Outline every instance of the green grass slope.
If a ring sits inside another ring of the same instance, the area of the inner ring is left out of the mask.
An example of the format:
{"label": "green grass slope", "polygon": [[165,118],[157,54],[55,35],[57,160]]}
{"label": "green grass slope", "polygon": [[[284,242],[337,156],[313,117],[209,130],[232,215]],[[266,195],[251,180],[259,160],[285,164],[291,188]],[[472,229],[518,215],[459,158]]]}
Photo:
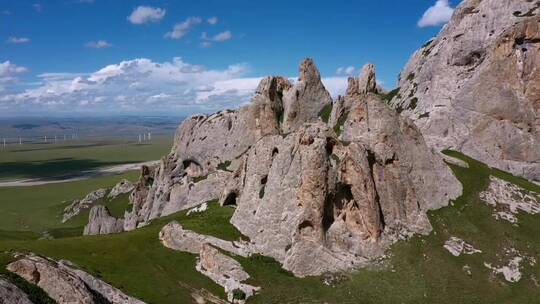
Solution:
{"label": "green grass slope", "polygon": [[[429,236],[417,236],[408,241],[397,243],[388,250],[387,257],[374,266],[354,272],[339,275],[331,287],[323,283],[325,277],[295,278],[272,259],[259,256],[248,258],[235,257],[252,277],[248,283],[263,287],[259,294],[250,299],[249,303],[536,303],[540,297],[540,290],[535,281],[540,275],[540,266],[523,263],[522,280],[516,283],[506,282],[501,275],[493,275],[483,262],[500,264],[503,251],[511,247],[540,261],[540,216],[518,214],[519,227],[492,217],[492,209],[479,199],[478,194],[487,187],[490,174],[540,193],[539,186],[489,167],[481,163],[455,152],[447,151],[449,155],[462,159],[469,163],[469,169],[450,165],[464,187],[464,194],[450,206],[428,213],[434,230]],[[242,236],[228,221],[234,210],[229,207],[220,208],[214,201],[206,212],[188,216],[183,212],[158,220],[146,227],[132,232],[106,236],[76,237],[37,241],[25,239],[32,237],[32,232],[19,232],[7,239],[0,238],[0,270],[10,261],[9,251],[29,251],[58,259],[67,259],[126,292],[150,303],[191,303],[190,291],[186,286],[205,290],[224,298],[223,289],[194,270],[196,256],[164,248],[158,241],[159,229],[172,220],[177,220],[188,229],[226,239],[236,239]],[[479,254],[455,257],[443,248],[443,243],[452,236],[460,237],[483,252]],[[26,219],[31,227],[44,227],[55,222],[53,210],[40,214],[48,219],[36,219],[39,225],[33,224],[31,216]],[[1,223],[3,231],[21,231],[17,221]],[[72,188],[70,183],[64,185],[64,189]],[[470,274],[463,270],[469,266]]]}
{"label": "green grass slope", "polygon": [[130,143],[118,140],[96,141],[76,141],[42,144],[9,145],[5,150],[0,150],[0,180],[28,178],[50,178],[71,175],[101,167],[129,163],[141,162],[160,159],[164,155],[168,153],[172,144],[172,139],[168,137],[156,137],[149,143],[142,144]]}

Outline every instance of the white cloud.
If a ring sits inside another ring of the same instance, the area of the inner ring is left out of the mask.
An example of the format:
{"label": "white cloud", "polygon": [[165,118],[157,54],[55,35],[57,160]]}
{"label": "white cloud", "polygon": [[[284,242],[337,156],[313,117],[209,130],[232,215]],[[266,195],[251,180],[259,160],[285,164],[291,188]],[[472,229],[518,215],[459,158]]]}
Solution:
{"label": "white cloud", "polygon": [[7,43],[12,44],[22,44],[29,43],[30,41],[30,39],[25,37],[9,37],[7,41]]}
{"label": "white cloud", "polygon": [[418,27],[424,27],[437,26],[442,25],[448,22],[451,18],[454,11],[454,8],[451,7],[448,0],[437,0],[433,6],[429,7],[418,22]]}
{"label": "white cloud", "polygon": [[[226,108],[232,109],[249,102],[259,82],[262,77],[245,77],[249,69],[245,64],[235,64],[223,69],[210,69],[204,66],[187,63],[179,58],[164,62],[158,62],[142,58],[122,62],[106,66],[99,70],[91,73],[46,73],[38,75],[43,84],[37,87],[0,96],[0,111],[4,113],[16,113],[32,111],[39,113],[50,111],[58,113],[65,111],[71,113],[110,113],[111,111],[127,113],[182,114],[205,113],[217,111]],[[323,78],[323,83],[333,97],[344,94],[347,84],[347,77]],[[7,62],[0,65],[0,80],[5,75],[11,75],[24,72],[27,70]]]}
{"label": "white cloud", "polygon": [[19,80],[18,75],[25,73],[29,70],[24,67],[18,66],[14,64],[9,61],[4,61],[6,62],[0,63],[0,92],[5,90],[9,84],[17,83]]}
{"label": "white cloud", "polygon": [[189,17],[184,21],[180,23],[175,24],[172,30],[173,31],[168,32],[165,34],[165,38],[176,39],[180,39],[186,35],[193,27],[201,23],[202,23],[202,19],[199,17]]}
{"label": "white cloud", "polygon": [[233,34],[229,31],[225,31],[212,36],[207,36],[209,35],[205,32],[202,33],[201,38],[204,41],[199,45],[204,48],[208,48],[212,46],[212,42],[223,42],[231,39]]}
{"label": "white cloud", "polygon": [[357,73],[357,71],[355,67],[353,66],[349,66],[347,67],[340,67],[336,70],[336,74],[338,75],[342,75],[351,76]]}
{"label": "white cloud", "polygon": [[99,49],[108,48],[112,46],[112,44],[104,40],[100,40],[96,41],[91,41],[85,44],[86,47],[91,48]]}
{"label": "white cloud", "polygon": [[211,17],[207,19],[207,21],[210,25],[214,25],[218,23],[219,19],[218,18],[214,16],[215,17]]}
{"label": "white cloud", "polygon": [[128,19],[132,24],[136,24],[138,25],[147,23],[152,22],[157,22],[164,18],[166,11],[165,9],[151,7],[149,6],[139,6],[132,12]]}

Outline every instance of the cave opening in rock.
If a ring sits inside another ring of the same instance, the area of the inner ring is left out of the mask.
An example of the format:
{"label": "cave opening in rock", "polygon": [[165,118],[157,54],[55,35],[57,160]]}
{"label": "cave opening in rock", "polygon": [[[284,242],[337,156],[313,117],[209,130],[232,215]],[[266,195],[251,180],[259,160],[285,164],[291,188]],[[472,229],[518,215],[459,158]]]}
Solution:
{"label": "cave opening in rock", "polygon": [[350,185],[340,183],[336,187],[335,192],[328,194],[325,200],[322,223],[324,231],[327,231],[335,221],[335,214],[339,214],[339,211],[342,210],[346,203],[354,199],[352,193]]}
{"label": "cave opening in rock", "polygon": [[223,206],[237,206],[237,194],[234,192],[230,192],[232,193],[228,194],[223,204]]}

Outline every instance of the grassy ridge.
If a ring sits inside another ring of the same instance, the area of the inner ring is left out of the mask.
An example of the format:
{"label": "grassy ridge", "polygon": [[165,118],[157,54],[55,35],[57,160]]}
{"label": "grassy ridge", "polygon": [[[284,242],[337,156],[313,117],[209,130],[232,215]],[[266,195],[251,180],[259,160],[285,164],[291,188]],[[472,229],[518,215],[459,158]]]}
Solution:
{"label": "grassy ridge", "polygon": [[[512,247],[540,261],[540,217],[527,214],[518,214],[520,225],[516,227],[507,222],[495,220],[492,216],[493,209],[478,199],[478,194],[488,186],[490,174],[518,184],[530,190],[538,191],[537,185],[490,168],[481,163],[454,152],[446,152],[469,163],[469,169],[450,165],[464,187],[464,194],[450,206],[428,213],[434,230],[429,236],[417,236],[408,241],[395,244],[388,252],[389,257],[376,266],[343,275],[333,287],[325,285],[321,277],[298,279],[282,269],[274,260],[259,256],[248,258],[235,257],[252,277],[249,281],[252,285],[261,286],[263,290],[248,303],[471,303],[532,303],[540,297],[540,288],[536,287],[532,277],[540,278],[540,267],[523,264],[523,279],[517,283],[508,283],[499,275],[495,276],[484,266],[484,262],[501,265],[500,256],[505,248]],[[206,212],[188,216],[183,212],[156,221],[149,226],[132,232],[107,236],[80,237],[43,241],[20,240],[26,237],[21,234],[18,239],[0,241],[0,250],[31,251],[58,259],[63,258],[69,260],[127,292],[150,303],[189,303],[191,299],[188,291],[178,281],[199,289],[204,288],[219,296],[224,297],[223,289],[194,270],[196,256],[190,254],[173,251],[163,247],[158,240],[158,233],[162,226],[172,220],[177,220],[188,229],[226,239],[237,239],[241,234],[227,222],[234,210],[211,204]],[[441,246],[452,236],[460,237],[484,252],[480,254],[454,257]],[[464,266],[470,267],[471,275],[462,270]],[[17,230],[6,223],[5,230]],[[5,255],[0,262],[5,264],[9,258]]]}

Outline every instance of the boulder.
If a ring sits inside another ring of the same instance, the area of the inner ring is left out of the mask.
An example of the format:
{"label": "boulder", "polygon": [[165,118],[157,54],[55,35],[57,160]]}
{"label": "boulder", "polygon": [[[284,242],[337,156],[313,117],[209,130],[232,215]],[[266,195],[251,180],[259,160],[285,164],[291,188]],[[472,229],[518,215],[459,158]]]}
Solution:
{"label": "boulder", "polygon": [[88,224],[84,228],[83,235],[93,235],[108,234],[119,233],[123,231],[124,223],[124,219],[118,219],[112,216],[111,215],[107,207],[101,205],[93,206],[90,211]]}
{"label": "boulder", "polygon": [[[233,303],[244,303],[246,299],[254,295],[260,288],[249,285],[242,282],[250,278],[249,274],[245,272],[241,265],[234,259],[222,253],[217,249],[208,244],[202,244],[196,269],[203,274],[211,279],[218,284],[224,287],[226,293],[229,301]],[[240,290],[244,293],[241,299],[235,298],[235,291]]]}
{"label": "boulder", "polygon": [[536,181],[540,180],[540,87],[540,27],[540,11],[537,1],[508,0],[497,1],[464,0],[456,9],[452,18],[436,38],[430,41],[414,54],[401,74],[398,91],[390,104],[404,116],[413,120],[423,134],[428,145],[438,151],[446,149],[458,150],[493,167]]}
{"label": "boulder", "polygon": [[41,288],[53,299],[60,304],[76,303],[85,304],[111,303],[114,304],[144,304],[144,302],[126,295],[119,290],[108,284],[77,268],[72,264],[66,261],[57,262],[43,257],[33,255],[29,255],[21,258],[7,266],[8,270],[20,276],[27,281],[37,285]]}
{"label": "boulder", "polygon": [[3,278],[0,277],[0,304],[33,304],[26,294],[16,286]]}

